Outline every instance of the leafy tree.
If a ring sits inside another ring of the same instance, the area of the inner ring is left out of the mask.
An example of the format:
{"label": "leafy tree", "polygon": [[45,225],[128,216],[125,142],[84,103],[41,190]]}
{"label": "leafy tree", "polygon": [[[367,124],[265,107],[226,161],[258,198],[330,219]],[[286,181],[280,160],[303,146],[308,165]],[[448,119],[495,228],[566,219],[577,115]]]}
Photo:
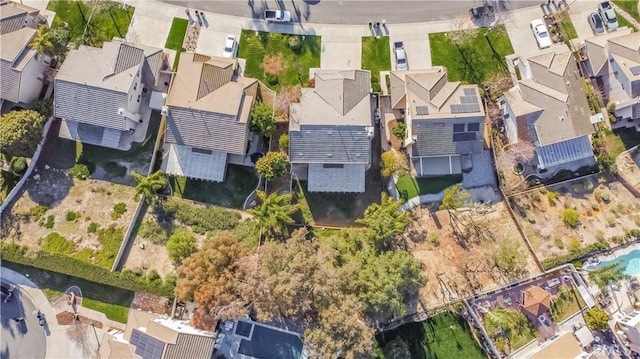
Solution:
{"label": "leafy tree", "polygon": [[392,133],[396,138],[400,140],[404,140],[406,136],[407,127],[405,123],[403,122],[398,122],[392,129]]}
{"label": "leafy tree", "polygon": [[357,223],[365,225],[367,229],[366,232],[367,237],[374,245],[378,251],[387,251],[395,248],[396,238],[403,233],[407,226],[411,222],[411,218],[408,212],[400,210],[401,203],[395,201],[389,196],[383,193],[380,205],[376,203],[369,206],[365,211],[363,218],[356,220]]}
{"label": "leafy tree", "polygon": [[603,310],[596,306],[586,311],[584,316],[587,326],[592,330],[599,330],[603,331],[609,329],[609,325],[608,322],[610,319],[609,315]]}
{"label": "leafy tree", "polygon": [[276,192],[268,195],[263,191],[257,191],[258,202],[258,206],[247,211],[254,216],[255,216],[261,228],[261,238],[271,238],[284,237],[288,236],[288,225],[295,223],[290,216],[298,210],[298,206],[291,204],[292,196],[291,194],[278,195]]}
{"label": "leafy tree", "polygon": [[283,176],[287,172],[288,159],[287,155],[281,151],[269,151],[265,156],[259,159],[256,163],[256,169],[259,175],[263,177],[267,180]]}
{"label": "leafy tree", "polygon": [[48,38],[52,45],[50,52],[50,54],[54,57],[59,61],[63,61],[68,51],[68,47],[71,37],[69,30],[65,27],[61,26],[57,26],[49,30],[48,34],[49,36]]}
{"label": "leafy tree", "polygon": [[278,140],[279,148],[282,151],[286,153],[288,151],[289,145],[289,135],[287,134],[282,134],[279,138]]}
{"label": "leafy tree", "polygon": [[45,117],[33,110],[23,110],[19,111],[12,111],[0,117],[0,148],[3,152],[13,156],[25,157],[30,158],[32,155],[41,139],[44,125],[46,121]]}
{"label": "leafy tree", "polygon": [[455,185],[444,190],[444,196],[441,204],[439,209],[444,209],[450,212],[456,210],[461,207],[467,202],[470,197],[469,193],[459,184]]}
{"label": "leafy tree", "polygon": [[36,31],[36,34],[33,40],[29,45],[30,48],[34,50],[39,54],[49,54],[54,47],[53,43],[49,40],[50,34],[47,25],[42,24],[44,25],[40,25]]}
{"label": "leafy tree", "polygon": [[562,219],[564,223],[572,227],[576,227],[579,223],[579,212],[575,209],[571,208],[567,208],[562,211],[561,216]]}
{"label": "leafy tree", "polygon": [[505,146],[496,159],[496,166],[503,171],[511,170],[517,163],[528,163],[535,157],[535,146],[531,141],[525,140],[518,140],[520,141]]}
{"label": "leafy tree", "polygon": [[163,171],[159,170],[153,173],[148,176],[144,176],[138,173],[134,170],[131,170],[131,175],[137,183],[136,188],[136,195],[143,195],[147,203],[152,204],[158,192],[164,188],[168,185],[168,180],[166,176]]}
{"label": "leafy tree", "polygon": [[521,247],[519,243],[507,240],[500,244],[500,248],[495,252],[494,257],[494,261],[497,266],[501,269],[507,272],[519,272],[523,270],[526,264],[525,256],[523,256],[521,251]]}
{"label": "leafy tree", "polygon": [[70,174],[75,178],[81,180],[85,180],[89,178],[90,178],[90,176],[91,172],[89,168],[86,164],[77,163],[69,170],[69,174]]}
{"label": "leafy tree", "polygon": [[175,262],[178,263],[197,251],[196,240],[194,236],[190,231],[183,229],[178,229],[170,236],[167,242],[167,249],[169,257]]}
{"label": "leafy tree", "polygon": [[311,350],[316,357],[335,358],[339,353],[341,357],[350,358],[358,357],[368,353],[373,347],[373,329],[367,325],[363,318],[360,314],[362,310],[362,306],[355,296],[346,296],[338,301],[336,305],[329,306],[319,312],[320,319],[319,323],[306,330],[303,335],[305,342],[309,343]]}
{"label": "leafy tree", "polygon": [[525,315],[519,311],[502,308],[497,308],[483,316],[486,329],[489,335],[493,337],[502,330],[509,338],[512,334],[521,334],[531,330],[531,324]]}
{"label": "leafy tree", "polygon": [[403,338],[399,337],[387,343],[384,348],[384,357],[387,359],[403,359],[411,357],[411,353],[409,348],[409,344]]}
{"label": "leafy tree", "polygon": [[229,232],[223,231],[205,243],[200,251],[196,252],[184,260],[178,270],[178,280],[176,288],[176,296],[182,300],[193,300],[202,309],[194,314],[199,317],[200,321],[204,323],[203,317],[211,316],[213,320],[224,319],[235,319],[248,314],[248,304],[238,283],[242,280],[253,270],[252,261],[247,259],[248,249],[239,243],[236,237]]}
{"label": "leafy tree", "polygon": [[36,99],[31,105],[31,109],[41,114],[45,119],[50,117],[53,113],[53,99]]}
{"label": "leafy tree", "polygon": [[620,262],[616,262],[593,270],[588,273],[588,278],[602,290],[602,292],[606,292],[608,285],[612,283],[616,283],[623,279],[628,278],[628,276],[624,272],[624,267],[620,265]]}
{"label": "leafy tree", "polygon": [[392,149],[381,154],[381,173],[383,177],[389,177],[395,174],[402,175],[406,173],[408,169],[406,163],[406,156],[402,152]]}
{"label": "leafy tree", "polygon": [[264,103],[257,103],[252,109],[251,114],[252,120],[252,124],[253,128],[263,135],[267,137],[271,136],[275,130],[276,122],[274,117],[273,110],[268,104]]}

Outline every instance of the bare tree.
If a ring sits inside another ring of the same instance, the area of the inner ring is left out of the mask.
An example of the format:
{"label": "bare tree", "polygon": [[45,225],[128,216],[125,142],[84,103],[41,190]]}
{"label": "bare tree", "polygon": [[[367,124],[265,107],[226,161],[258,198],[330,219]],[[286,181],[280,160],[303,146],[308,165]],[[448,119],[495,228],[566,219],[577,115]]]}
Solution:
{"label": "bare tree", "polygon": [[518,142],[506,145],[496,159],[496,167],[504,171],[509,169],[519,163],[528,163],[535,157],[535,146],[531,141],[522,139]]}
{"label": "bare tree", "polygon": [[457,16],[452,21],[452,31],[448,32],[447,36],[451,42],[455,45],[459,47],[463,46],[474,35],[474,31],[469,31],[471,30],[469,16],[466,12]]}
{"label": "bare tree", "polygon": [[299,102],[301,94],[301,85],[295,85],[281,88],[276,97],[274,108],[276,109],[279,118],[288,119],[289,115],[289,106],[293,103]]}
{"label": "bare tree", "polygon": [[263,59],[261,64],[261,68],[268,74],[276,77],[280,75],[286,71],[288,67],[286,62],[284,60],[283,55],[279,53],[274,55],[265,55]]}

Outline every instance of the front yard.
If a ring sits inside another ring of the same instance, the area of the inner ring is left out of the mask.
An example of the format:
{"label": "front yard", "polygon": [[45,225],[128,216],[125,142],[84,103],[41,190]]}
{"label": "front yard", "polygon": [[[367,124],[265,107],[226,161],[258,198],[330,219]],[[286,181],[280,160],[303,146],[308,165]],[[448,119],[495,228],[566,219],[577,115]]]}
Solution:
{"label": "front yard", "polygon": [[385,36],[379,38],[374,36],[368,36],[366,37],[362,37],[362,69],[371,71],[371,79],[372,87],[374,92],[380,92],[380,71],[391,71],[390,48],[389,37]]}
{"label": "front yard", "polygon": [[[134,12],[136,8],[129,6],[126,10],[121,3],[112,1],[97,1],[91,2],[63,0],[57,0],[48,2],[47,9],[56,12],[56,16],[54,20],[53,26],[63,26],[66,22],[71,36],[71,41],[75,43],[82,43],[97,47],[101,47],[103,42],[111,41],[115,37],[125,37]],[[89,22],[88,26],[85,25]]]}
{"label": "front yard", "polygon": [[184,44],[184,40],[187,30],[189,24],[189,20],[181,18],[173,18],[172,24],[165,44],[165,48],[172,49],[176,51],[173,67],[173,70],[176,71],[179,63],[180,54],[184,51],[183,44]]}
{"label": "front yard", "polygon": [[429,33],[429,40],[433,66],[439,65],[448,68],[448,81],[461,81],[474,84],[480,84],[497,76],[507,76],[507,66],[504,56],[515,53],[503,24],[499,25],[487,32],[486,28],[471,29],[465,31],[465,41],[457,47],[452,41],[448,33]]}
{"label": "front yard", "polygon": [[402,339],[408,343],[411,354],[411,358],[418,359],[428,358],[451,359],[466,358],[464,359],[486,358],[484,352],[475,339],[471,329],[465,319],[451,312],[444,312],[428,319],[426,322],[405,324],[396,329],[382,333],[377,335],[377,339],[381,347],[396,339]]}
{"label": "front yard", "polygon": [[[239,48],[238,57],[246,59],[246,67],[244,71],[244,76],[259,79],[272,89],[277,90],[281,87],[298,85],[307,86],[309,78],[309,68],[320,68],[321,37],[309,35],[300,36],[271,32],[262,32],[247,30],[242,30],[239,42]],[[282,73],[275,79],[266,75],[261,65],[266,55],[282,55]],[[297,36],[300,41],[300,47],[294,50],[290,44],[298,40],[290,40]]]}

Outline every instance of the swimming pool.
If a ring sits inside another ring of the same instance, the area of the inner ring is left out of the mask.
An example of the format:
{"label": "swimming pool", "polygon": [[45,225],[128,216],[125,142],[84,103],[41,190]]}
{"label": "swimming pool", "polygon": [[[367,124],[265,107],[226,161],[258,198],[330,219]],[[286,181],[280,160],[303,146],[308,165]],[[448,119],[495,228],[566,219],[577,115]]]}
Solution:
{"label": "swimming pool", "polygon": [[607,261],[600,262],[595,268],[600,268],[604,266],[612,264],[616,262],[620,262],[620,266],[624,267],[624,273],[628,275],[640,275],[640,249],[636,249],[628,253],[617,257],[611,260]]}

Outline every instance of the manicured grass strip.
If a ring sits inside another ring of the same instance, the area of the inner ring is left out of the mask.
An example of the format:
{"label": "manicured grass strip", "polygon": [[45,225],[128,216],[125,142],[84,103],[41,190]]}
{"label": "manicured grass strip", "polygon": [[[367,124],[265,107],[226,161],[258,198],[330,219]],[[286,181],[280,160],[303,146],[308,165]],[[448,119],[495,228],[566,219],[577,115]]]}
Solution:
{"label": "manicured grass strip", "polygon": [[[131,291],[141,291],[167,297],[173,297],[175,284],[173,281],[151,281],[146,278],[131,271],[113,272],[105,268],[88,263],[81,260],[56,253],[50,253],[42,250],[33,255],[27,256],[28,247],[10,243],[1,243],[0,248],[3,262],[3,266],[9,267],[9,262],[42,269],[45,273],[54,272],[72,277],[74,282],[86,281],[83,285],[90,286],[92,281],[94,285],[103,285],[121,288]],[[97,299],[109,302],[103,297],[115,288],[109,288],[92,295],[88,295],[89,298]],[[65,290],[71,285],[68,281],[61,283],[57,290]]]}
{"label": "manicured grass strip", "polygon": [[405,200],[407,200],[419,195],[439,193],[448,187],[461,182],[463,177],[459,175],[432,177],[413,178],[407,175],[405,175],[398,178],[396,185],[401,197]]}
{"label": "manicured grass strip", "polygon": [[[82,1],[55,0],[48,3],[47,9],[57,13],[52,26],[61,26],[67,24],[71,37],[71,42],[79,42],[84,34],[84,43],[101,48],[103,42],[111,41],[115,37],[125,38],[135,9],[134,7],[129,7],[125,10],[121,3],[116,2],[104,1],[100,2],[97,8],[94,10],[92,5]],[[85,26],[88,20],[89,24],[85,33]]]}
{"label": "manicured grass strip", "polygon": [[189,22],[187,19],[179,18],[173,18],[172,24],[165,44],[165,48],[172,49],[179,51],[182,49],[184,40],[188,26]]}
{"label": "manicured grass strip", "polygon": [[475,340],[468,324],[464,319],[452,313],[446,312],[437,315],[424,322],[405,324],[394,330],[382,333],[377,335],[377,339],[382,348],[387,343],[399,337],[405,340],[409,345],[412,359],[436,358],[441,359],[456,359],[460,358],[471,359],[487,358],[482,349]]}
{"label": "manicured grass strip", "polygon": [[501,73],[506,75],[508,70],[504,56],[514,53],[513,49],[504,25],[498,25],[487,33],[487,28],[468,30],[468,40],[458,47],[447,37],[447,33],[429,33],[429,40],[433,65],[445,66],[448,71],[448,80],[453,81],[462,81],[468,83],[480,84],[490,79],[493,75]]}
{"label": "manicured grass strip", "polygon": [[371,71],[371,80],[373,91],[378,92],[381,90],[380,85],[380,71],[386,71],[391,70],[390,48],[389,37],[383,37],[377,38],[374,36],[368,36],[366,37],[362,37],[362,69]]}
{"label": "manicured grass strip", "polygon": [[251,168],[247,167],[232,165],[227,165],[226,181],[221,183],[189,179],[182,177],[171,177],[170,182],[174,195],[187,199],[199,202],[232,208],[241,209],[246,198],[256,187],[258,183],[258,179],[254,172]]}
{"label": "manicured grass strip", "polygon": [[564,36],[564,40],[569,46],[569,40],[577,38],[578,36],[577,32],[567,11],[562,13],[558,24],[561,30],[561,32]]}
{"label": "manicured grass strip", "polygon": [[621,16],[619,15],[621,14],[616,13],[617,17],[617,22],[618,20],[619,27],[628,27],[632,29],[634,30],[632,31],[636,31],[639,29],[637,29],[625,18]]}
{"label": "manicured grass strip", "polygon": [[[258,32],[250,30],[243,30],[240,37],[238,57],[246,59],[246,65],[243,76],[259,79],[272,89],[276,90],[283,86],[290,86],[300,84],[304,86],[308,84],[310,68],[320,68],[321,37],[309,35],[301,36],[302,43],[300,48],[294,51],[289,46],[289,40],[293,35],[271,32]],[[269,82],[261,66],[263,59],[266,55],[282,54],[286,69],[279,77],[277,82]]]}
{"label": "manicured grass strip", "polygon": [[640,21],[640,16],[638,12],[638,0],[613,0],[614,5],[615,4],[621,8],[626,12],[632,16],[635,20]]}
{"label": "manicured grass strip", "polygon": [[8,261],[3,261],[2,266],[23,274],[29,274],[30,279],[41,288],[49,300],[59,297],[68,289],[72,286],[78,286],[82,293],[83,298],[82,305],[87,308],[96,310],[105,313],[109,319],[117,321],[122,323],[126,323],[128,309],[132,302],[134,297],[134,292],[124,289],[118,288],[89,281],[76,277],[20,264]]}

